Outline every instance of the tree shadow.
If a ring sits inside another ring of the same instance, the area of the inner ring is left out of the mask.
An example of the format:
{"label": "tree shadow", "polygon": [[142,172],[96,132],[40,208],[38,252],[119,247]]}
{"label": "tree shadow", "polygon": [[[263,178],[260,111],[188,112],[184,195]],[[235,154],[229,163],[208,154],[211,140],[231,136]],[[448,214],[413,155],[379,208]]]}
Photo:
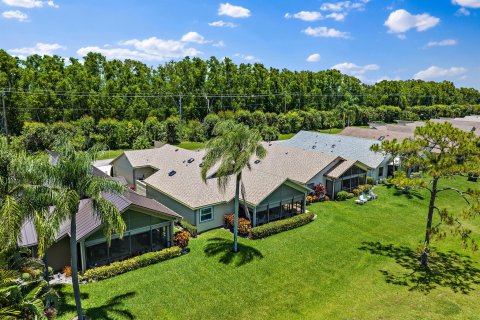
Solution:
{"label": "tree shadow", "polygon": [[[395,188],[395,190],[393,193],[394,196],[402,196],[408,198],[406,199],[411,199],[415,198],[420,200],[424,200],[425,198],[426,197],[416,190],[411,189],[407,190],[403,189],[400,189],[393,186],[393,188]],[[392,188],[392,185],[391,187],[388,188]]]}
{"label": "tree shadow", "polygon": [[[100,306],[89,308],[83,308],[84,314],[90,319],[131,319],[135,319],[135,316],[128,310],[124,308],[124,300],[132,298],[138,293],[134,292],[128,292],[113,297],[104,304]],[[66,293],[63,291],[58,291],[60,296],[59,316],[65,313],[76,313],[76,308],[73,297],[73,293]],[[82,292],[81,297],[82,300],[88,299],[89,295]],[[72,301],[72,304],[67,304],[66,302],[67,300]]]}
{"label": "tree shadow", "polygon": [[432,252],[429,258],[429,266],[425,267],[420,262],[420,252],[417,252],[405,246],[397,246],[390,244],[384,245],[379,242],[362,242],[362,246],[358,250],[368,251],[373,254],[389,257],[395,259],[396,263],[405,269],[405,271],[397,273],[385,270],[379,270],[384,276],[387,283],[406,286],[411,291],[419,291],[427,294],[437,287],[441,287],[450,288],[453,292],[467,294],[471,291],[475,290],[476,285],[480,285],[480,270],[470,258],[452,251],[446,253],[438,252]]}
{"label": "tree shadow", "polygon": [[264,257],[262,253],[258,250],[250,246],[238,243],[238,252],[233,252],[232,249],[233,245],[233,241],[217,237],[215,238],[208,239],[208,242],[204,249],[204,251],[207,257],[219,256],[219,262],[226,264],[230,264],[239,267],[246,264],[251,262],[256,259],[263,259]]}

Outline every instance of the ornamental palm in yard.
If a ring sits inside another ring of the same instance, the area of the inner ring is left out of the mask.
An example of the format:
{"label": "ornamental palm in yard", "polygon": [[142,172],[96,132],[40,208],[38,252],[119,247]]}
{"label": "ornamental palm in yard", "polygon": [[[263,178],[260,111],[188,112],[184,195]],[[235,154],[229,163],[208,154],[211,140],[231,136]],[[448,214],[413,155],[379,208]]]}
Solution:
{"label": "ornamental palm in yard", "polygon": [[255,129],[250,129],[247,125],[235,123],[232,121],[225,121],[216,125],[213,132],[215,137],[206,143],[206,153],[201,172],[202,179],[206,182],[208,172],[214,167],[218,165],[218,168],[215,173],[219,188],[225,191],[231,177],[235,176],[236,182],[235,186],[234,215],[234,240],[233,251],[238,252],[238,228],[239,200],[240,186],[242,178],[242,171],[246,168],[251,169],[250,160],[254,155],[262,160],[266,155],[266,151],[261,143],[262,139],[259,131]]}
{"label": "ornamental palm in yard", "polygon": [[105,237],[110,245],[111,238],[116,232],[121,238],[126,227],[119,211],[113,204],[102,197],[102,193],[115,193],[119,194],[123,192],[123,188],[117,181],[102,177],[97,177],[92,174],[92,168],[91,164],[95,157],[96,151],[81,152],[76,150],[71,144],[66,143],[59,146],[56,150],[59,154],[56,164],[52,165],[52,187],[59,189],[58,198],[55,204],[55,214],[64,219],[70,219],[70,243],[72,278],[72,283],[77,311],[78,319],[83,319],[83,313],[81,305],[80,292],[78,276],[77,248],[76,233],[76,216],[79,209],[80,200],[87,199],[91,199],[94,211],[102,223]]}

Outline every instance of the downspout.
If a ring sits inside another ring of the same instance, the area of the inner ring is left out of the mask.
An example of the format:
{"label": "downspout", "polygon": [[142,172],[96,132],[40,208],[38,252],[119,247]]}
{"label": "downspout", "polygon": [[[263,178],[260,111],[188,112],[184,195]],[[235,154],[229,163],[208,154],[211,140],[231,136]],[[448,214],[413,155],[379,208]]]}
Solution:
{"label": "downspout", "polygon": [[335,185],[336,179],[331,180],[333,181],[332,184],[332,200],[336,199],[335,198]]}

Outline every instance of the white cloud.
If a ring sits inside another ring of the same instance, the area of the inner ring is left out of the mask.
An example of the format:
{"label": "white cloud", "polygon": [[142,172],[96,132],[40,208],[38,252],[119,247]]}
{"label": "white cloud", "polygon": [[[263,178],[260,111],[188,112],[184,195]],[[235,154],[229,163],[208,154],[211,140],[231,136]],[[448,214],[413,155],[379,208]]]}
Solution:
{"label": "white cloud", "polygon": [[221,3],[219,7],[218,12],[219,15],[223,15],[235,18],[246,18],[250,16],[251,14],[249,9],[239,6],[233,5],[229,3]]}
{"label": "white cloud", "polygon": [[48,6],[56,8],[60,7],[51,0],[47,1],[33,0],[2,0],[5,5],[26,8],[32,8]]}
{"label": "white cloud", "polygon": [[394,33],[402,33],[406,32],[411,29],[415,28],[419,32],[427,30],[434,27],[440,23],[440,19],[436,17],[430,15],[426,13],[415,15],[410,14],[409,12],[403,9],[399,9],[391,13],[388,18],[385,22],[384,25],[389,28],[389,32]]}
{"label": "white cloud", "polygon": [[52,55],[56,53],[54,52],[60,50],[64,50],[67,48],[66,47],[57,43],[38,43],[34,45],[36,46],[30,47],[19,48],[8,50],[8,52],[21,58],[23,58],[26,56],[35,54],[42,55]]}
{"label": "white cloud", "polygon": [[317,37],[338,38],[349,38],[350,34],[347,32],[343,32],[332,28],[322,27],[317,27],[315,28],[309,27],[303,31],[301,31],[310,36]]}
{"label": "white cloud", "polygon": [[165,40],[153,37],[142,40],[134,39],[123,41],[119,43],[120,47],[116,47],[101,48],[97,46],[90,46],[81,48],[77,50],[77,55],[84,56],[90,52],[95,52],[100,53],[111,59],[118,59],[122,60],[127,59],[133,59],[145,61],[165,61],[170,59],[181,58],[188,56],[197,56],[201,54],[201,52],[194,48],[188,47],[186,42],[174,40]]}
{"label": "white cloud", "polygon": [[208,23],[209,26],[216,27],[224,27],[233,28],[238,27],[238,25],[231,22],[228,22],[221,20],[217,21],[216,21]]}
{"label": "white cloud", "polygon": [[323,11],[333,11],[338,12],[352,10],[354,9],[359,10],[364,10],[365,6],[370,0],[361,0],[357,2],[347,1],[341,1],[333,3],[325,3],[319,8]]}
{"label": "white cloud", "polygon": [[443,68],[436,66],[432,66],[424,70],[420,71],[414,75],[414,79],[419,79],[428,81],[429,80],[441,79],[452,78],[462,76],[467,72],[467,69],[460,67]]}
{"label": "white cloud", "polygon": [[321,57],[322,56],[318,53],[314,53],[314,54],[309,55],[306,60],[308,62],[316,62],[320,61]]}
{"label": "white cloud", "polygon": [[223,40],[221,40],[217,42],[212,44],[213,47],[225,47],[225,44]]}
{"label": "white cloud", "polygon": [[381,68],[376,64],[370,64],[362,66],[357,65],[354,63],[349,62],[345,62],[332,66],[331,69],[335,69],[340,71],[343,73],[348,74],[354,76],[360,76],[365,74],[366,72],[379,70]]}
{"label": "white cloud", "polygon": [[11,11],[6,11],[2,13],[2,17],[6,19],[12,19],[22,22],[28,21],[28,15],[18,10],[9,10]]}
{"label": "white cloud", "polygon": [[246,55],[238,53],[234,54],[234,57],[237,57],[242,59],[248,62],[258,62],[259,60],[259,59],[252,55]]}
{"label": "white cloud", "polygon": [[347,14],[345,13],[340,13],[334,12],[329,14],[325,17],[333,19],[336,21],[344,21],[346,17]]}
{"label": "white cloud", "polygon": [[323,18],[322,13],[317,11],[301,11],[299,12],[294,14],[286,13],[284,17],[287,18],[294,18],[299,19],[305,21],[313,21],[322,20]]}
{"label": "white cloud", "polygon": [[480,8],[480,0],[452,0],[453,3],[459,5],[463,7],[476,8]]}
{"label": "white cloud", "polygon": [[192,32],[194,31],[186,33],[182,36],[181,41],[186,42],[191,42],[201,44],[207,43],[207,42],[203,36],[196,32]]}
{"label": "white cloud", "polygon": [[458,9],[456,13],[457,16],[468,16],[472,13],[470,11],[463,7],[459,9]]}
{"label": "white cloud", "polygon": [[426,47],[444,46],[453,46],[458,44],[458,41],[454,39],[444,39],[446,40],[435,41],[431,41],[427,43]]}

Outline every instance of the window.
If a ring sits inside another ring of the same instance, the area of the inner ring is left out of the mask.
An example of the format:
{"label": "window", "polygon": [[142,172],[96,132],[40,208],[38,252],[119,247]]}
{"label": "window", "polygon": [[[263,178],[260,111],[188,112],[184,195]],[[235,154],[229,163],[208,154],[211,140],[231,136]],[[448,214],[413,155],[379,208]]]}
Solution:
{"label": "window", "polygon": [[213,220],[213,211],[212,207],[208,207],[210,208],[205,208],[200,210],[200,223],[205,222]]}
{"label": "window", "polygon": [[383,177],[384,171],[384,167],[380,167],[379,170],[379,177]]}

